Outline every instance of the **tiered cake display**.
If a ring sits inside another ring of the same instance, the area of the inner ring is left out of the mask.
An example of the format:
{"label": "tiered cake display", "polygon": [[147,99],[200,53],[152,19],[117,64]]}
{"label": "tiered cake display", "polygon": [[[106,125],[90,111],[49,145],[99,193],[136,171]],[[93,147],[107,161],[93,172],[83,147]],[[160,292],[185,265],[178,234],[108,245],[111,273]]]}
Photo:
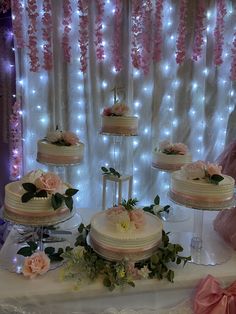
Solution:
{"label": "tiered cake display", "polygon": [[211,265],[220,264],[228,260],[231,255],[231,251],[221,239],[212,231],[208,228],[208,237],[203,237],[203,217],[204,211],[208,211],[221,210],[233,207],[235,202],[234,197],[234,188],[235,182],[233,178],[221,173],[221,167],[216,164],[208,163],[202,161],[198,161],[184,166],[178,171],[172,173],[171,178],[170,191],[169,193],[171,200],[177,203],[194,209],[194,229],[193,233],[183,233],[176,234],[176,239],[185,249],[184,254],[191,254],[193,263],[205,265]]}

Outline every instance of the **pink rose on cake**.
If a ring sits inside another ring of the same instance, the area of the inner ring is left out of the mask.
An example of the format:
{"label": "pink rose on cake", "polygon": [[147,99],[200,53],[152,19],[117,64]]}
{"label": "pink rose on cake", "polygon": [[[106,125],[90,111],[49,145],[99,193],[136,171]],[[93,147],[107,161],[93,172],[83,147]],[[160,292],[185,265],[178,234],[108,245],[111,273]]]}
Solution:
{"label": "pink rose on cake", "polygon": [[54,192],[59,191],[60,188],[62,184],[60,177],[53,173],[49,172],[47,173],[42,173],[41,176],[36,179],[34,184],[35,184],[38,189],[40,189],[48,191],[49,193],[53,193]]}
{"label": "pink rose on cake", "polygon": [[62,137],[65,142],[66,143],[70,145],[75,145],[79,143],[79,139],[75,133],[68,131],[62,133]]}
{"label": "pink rose on cake", "polygon": [[138,229],[142,228],[145,224],[145,217],[143,211],[139,209],[134,209],[129,212],[129,215],[131,223],[134,223],[136,229]]}
{"label": "pink rose on cake", "polygon": [[125,208],[121,205],[117,206],[115,206],[111,208],[108,209],[106,213],[107,217],[111,222],[117,224],[115,223],[120,223],[122,221],[130,220],[128,213]]}
{"label": "pink rose on cake", "polygon": [[112,112],[111,107],[106,107],[105,109],[104,107],[103,114],[105,116],[111,116],[112,114]]}
{"label": "pink rose on cake", "polygon": [[62,138],[62,132],[58,130],[54,131],[52,131],[48,132],[46,136],[46,140],[51,143],[55,143],[60,141]]}
{"label": "pink rose on cake", "polygon": [[46,254],[44,252],[40,251],[33,254],[29,257],[26,257],[24,261],[23,270],[22,268],[23,275],[30,278],[31,279],[37,276],[38,275],[42,275],[44,274],[49,270],[50,266],[50,260]]}
{"label": "pink rose on cake", "polygon": [[170,142],[166,140],[163,141],[159,143],[159,147],[160,151],[169,150],[170,150],[172,146]]}
{"label": "pink rose on cake", "polygon": [[129,112],[129,107],[125,104],[121,103],[118,103],[114,104],[111,108],[112,114],[118,116],[124,116],[128,114]]}
{"label": "pink rose on cake", "polygon": [[185,144],[181,143],[176,143],[174,144],[173,145],[173,150],[177,153],[181,155],[183,155],[187,154],[188,150],[187,146]]}
{"label": "pink rose on cake", "polygon": [[219,175],[221,175],[222,166],[216,165],[218,164],[210,163],[208,162],[206,166],[206,170],[210,177],[211,176],[212,176],[216,174]]}
{"label": "pink rose on cake", "polygon": [[181,171],[184,175],[186,178],[191,179],[200,179],[204,178],[206,174],[205,167],[205,163],[201,161],[195,161],[197,162],[190,163],[183,166],[182,165]]}
{"label": "pink rose on cake", "polygon": [[173,154],[184,155],[188,153],[188,149],[186,145],[182,143],[175,143],[173,144],[168,141],[164,141],[159,143],[159,150],[164,153],[167,154]]}

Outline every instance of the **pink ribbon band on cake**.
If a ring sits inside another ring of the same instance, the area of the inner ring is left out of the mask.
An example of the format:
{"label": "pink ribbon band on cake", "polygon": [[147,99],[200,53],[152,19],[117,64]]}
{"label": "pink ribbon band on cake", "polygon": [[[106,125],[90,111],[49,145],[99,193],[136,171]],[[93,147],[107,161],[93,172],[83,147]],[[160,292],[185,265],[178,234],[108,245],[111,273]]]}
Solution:
{"label": "pink ribbon band on cake", "polygon": [[79,156],[62,156],[56,155],[43,154],[39,152],[38,151],[37,158],[37,159],[41,161],[41,162],[52,163],[70,164],[81,162],[83,158]]}
{"label": "pink ribbon band on cake", "polygon": [[70,210],[66,207],[55,210],[48,211],[37,213],[37,211],[33,211],[32,209],[32,212],[28,211],[19,211],[5,204],[4,207],[4,208],[6,212],[9,216],[12,214],[13,214],[20,217],[49,217],[62,215],[69,211]]}
{"label": "pink ribbon band on cake", "polygon": [[213,276],[209,275],[201,281],[197,288],[194,300],[194,313],[197,314],[236,314],[236,281],[232,283],[229,287],[225,288],[226,289],[221,288],[219,283]]}
{"label": "pink ribbon band on cake", "polygon": [[232,200],[232,197],[228,197],[223,199],[218,200],[216,197],[213,202],[212,199],[212,198],[201,196],[197,196],[199,195],[193,196],[187,195],[183,193],[177,192],[174,190],[173,189],[170,193],[171,197],[175,197],[177,201],[181,199],[181,201],[195,201],[193,202],[199,201],[203,201],[210,204],[214,203],[214,202],[219,205],[219,204],[227,202]]}
{"label": "pink ribbon band on cake", "polygon": [[183,163],[175,164],[169,164],[157,162],[152,162],[152,166],[161,170],[163,169],[164,170],[172,170],[170,171],[178,170],[184,165]]}

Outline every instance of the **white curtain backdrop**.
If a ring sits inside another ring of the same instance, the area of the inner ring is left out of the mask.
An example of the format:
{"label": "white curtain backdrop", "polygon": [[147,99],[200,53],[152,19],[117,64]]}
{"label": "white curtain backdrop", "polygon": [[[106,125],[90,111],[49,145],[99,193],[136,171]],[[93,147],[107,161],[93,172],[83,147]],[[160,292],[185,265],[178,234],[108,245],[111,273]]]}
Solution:
{"label": "white curtain backdrop", "polygon": [[[207,1],[207,26],[201,60],[195,62],[190,59],[194,29],[194,19],[197,1],[188,1],[187,59],[183,65],[177,65],[175,59],[177,33],[179,18],[179,1],[165,0],[163,14],[163,56],[160,64],[152,64],[148,76],[133,68],[130,53],[131,1],[123,1],[124,8],[123,12],[122,45],[124,69],[119,73],[115,72],[111,56],[112,40],[114,34],[113,19],[114,1],[105,1],[104,24],[103,28],[105,52],[105,60],[99,64],[95,57],[93,31],[95,8],[94,1],[89,1],[89,10],[90,30],[87,73],[80,72],[78,36],[79,15],[76,9],[76,1],[72,1],[73,7],[71,36],[72,50],[72,60],[70,64],[64,63],[61,48],[62,24],[62,0],[52,0],[53,26],[53,50],[54,66],[51,72],[42,70],[38,73],[29,72],[29,61],[26,48],[16,50],[17,74],[17,98],[21,100],[23,108],[24,158],[24,173],[36,168],[49,169],[46,165],[39,164],[36,160],[37,140],[44,138],[49,129],[54,129],[57,125],[62,129],[76,132],[85,144],[84,164],[66,168],[66,180],[80,190],[76,207],[88,207],[96,210],[101,209],[102,189],[102,179],[101,166],[114,166],[114,140],[120,151],[121,172],[131,172],[134,176],[133,197],[137,198],[141,204],[150,204],[158,193],[161,197],[161,202],[165,205],[170,203],[167,196],[169,185],[169,174],[151,168],[151,151],[161,140],[168,139],[174,142],[182,142],[188,145],[194,160],[203,160],[214,161],[227,143],[235,138],[236,121],[235,98],[235,87],[230,79],[231,51],[236,18],[235,11],[235,1],[226,1],[227,9],[225,23],[223,55],[224,63],[217,68],[213,65],[214,31],[216,19],[216,0]],[[125,100],[134,114],[139,117],[139,135],[135,137],[115,138],[99,134],[102,110],[105,106],[112,105],[114,85],[124,89]],[[28,23],[27,13],[24,9],[23,18],[26,32]],[[42,7],[42,1],[38,0],[39,15]],[[41,37],[40,21],[38,27],[38,36]],[[42,54],[39,46],[41,64]]]}

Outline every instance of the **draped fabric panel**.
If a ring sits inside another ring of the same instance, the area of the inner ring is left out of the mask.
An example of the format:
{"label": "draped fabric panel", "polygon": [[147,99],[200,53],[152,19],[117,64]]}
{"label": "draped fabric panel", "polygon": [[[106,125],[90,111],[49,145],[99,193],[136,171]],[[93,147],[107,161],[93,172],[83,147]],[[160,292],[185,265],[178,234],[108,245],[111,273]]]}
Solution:
{"label": "draped fabric panel", "polygon": [[[188,145],[194,160],[203,160],[214,161],[223,149],[226,142],[234,140],[236,114],[235,107],[235,83],[230,78],[231,52],[235,23],[235,1],[226,1],[227,13],[225,19],[223,54],[224,63],[216,67],[213,62],[214,46],[214,31],[216,20],[216,1],[212,0],[206,1],[207,13],[203,47],[201,60],[195,61],[191,60],[197,1],[187,1],[186,61],[179,65],[176,62],[176,44],[178,33],[180,1],[169,0],[163,1],[162,34],[162,58],[160,62],[151,63],[149,72],[145,74],[133,67],[131,58],[132,28],[131,18],[133,1],[122,1],[122,14],[121,45],[123,69],[119,72],[115,72],[112,54],[115,33],[114,20],[115,1],[105,1],[103,27],[103,39],[105,59],[99,62],[94,47],[94,23],[96,16],[96,1],[89,1],[88,12],[89,23],[88,28],[89,36],[87,61],[88,65],[86,72],[80,70],[80,59],[81,53],[78,40],[80,15],[77,11],[77,1],[71,1],[72,11],[71,31],[68,36],[71,44],[71,63],[65,62],[61,45],[62,33],[63,0],[51,1],[52,9],[52,41],[53,67],[50,72],[40,68],[39,72],[31,72],[27,47],[16,50],[17,72],[17,96],[21,101],[23,109],[24,155],[24,173],[36,168],[49,169],[46,165],[39,164],[36,160],[37,140],[44,138],[49,129],[55,129],[57,124],[60,129],[75,131],[85,145],[85,155],[83,164],[65,168],[66,180],[80,189],[77,206],[101,209],[102,179],[101,166],[117,166],[121,172],[134,174],[133,196],[143,204],[151,204],[156,194],[160,194],[162,203],[170,203],[167,196],[170,174],[151,168],[151,151],[160,141],[167,139],[174,142],[182,142]],[[113,103],[113,87],[122,87],[119,95],[120,99],[124,99],[133,113],[139,117],[139,135],[135,137],[115,137],[99,134],[101,123],[101,113],[103,108]],[[42,15],[42,1],[37,0],[39,15],[37,22],[38,50],[39,64],[43,64],[42,42],[42,26],[40,22]],[[24,30],[28,28],[29,20],[26,9],[22,14]],[[49,167],[54,171],[63,172],[63,169]],[[147,29],[146,32],[154,32],[154,29]],[[112,192],[108,202],[112,203]],[[111,192],[115,188],[111,186]]]}

